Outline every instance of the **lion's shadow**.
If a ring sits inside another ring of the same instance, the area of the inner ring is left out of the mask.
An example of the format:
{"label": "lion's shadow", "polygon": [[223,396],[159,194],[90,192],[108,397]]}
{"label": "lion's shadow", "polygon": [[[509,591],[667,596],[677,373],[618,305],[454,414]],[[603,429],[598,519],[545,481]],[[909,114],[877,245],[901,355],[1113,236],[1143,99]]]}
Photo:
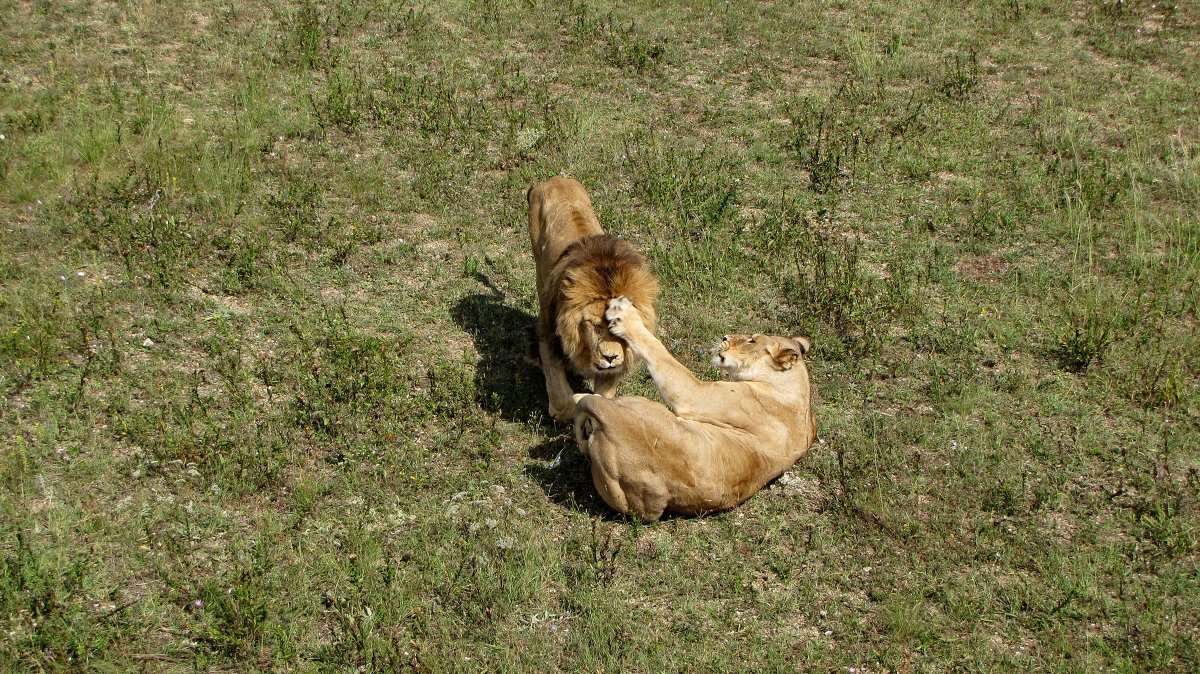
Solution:
{"label": "lion's shadow", "polygon": [[547,404],[544,380],[540,369],[526,359],[528,344],[528,332],[535,324],[535,317],[524,310],[506,305],[502,294],[475,294],[463,297],[451,311],[451,316],[455,323],[470,335],[480,356],[476,369],[475,384],[479,405],[485,410],[498,414],[506,420],[523,423],[541,423]]}

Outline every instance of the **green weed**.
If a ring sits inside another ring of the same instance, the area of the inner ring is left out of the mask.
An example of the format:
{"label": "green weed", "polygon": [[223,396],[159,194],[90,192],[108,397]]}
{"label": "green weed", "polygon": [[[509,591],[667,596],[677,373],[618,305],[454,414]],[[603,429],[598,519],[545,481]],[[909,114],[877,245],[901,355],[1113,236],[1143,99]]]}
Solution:
{"label": "green weed", "polygon": [[936,87],[941,94],[954,101],[965,101],[976,93],[980,86],[981,74],[977,52],[973,51],[964,54],[954,54],[945,58],[941,78]]}
{"label": "green weed", "polygon": [[818,193],[838,192],[853,175],[855,167],[873,153],[882,143],[891,138],[900,138],[920,122],[923,104],[915,95],[903,103],[892,99],[881,80],[870,81],[844,80],[829,97],[811,96],[800,99],[788,112],[793,134],[786,145],[809,175],[809,188]]}
{"label": "green weed", "polygon": [[563,8],[559,21],[565,25],[574,39],[584,47],[599,46],[606,64],[641,74],[652,70],[665,61],[667,54],[667,42],[661,38],[653,38],[645,35],[632,18],[628,22],[615,18],[612,12],[602,14],[585,3],[572,1]]}
{"label": "green weed", "polygon": [[321,51],[324,45],[324,31],[320,14],[316,5],[310,0],[306,0],[289,16],[285,17],[285,38],[280,46],[280,51],[286,55],[286,60],[305,70],[311,69],[320,65],[322,61]]}
{"label": "green weed", "polygon": [[1085,372],[1091,365],[1101,363],[1109,347],[1115,338],[1114,331],[1110,318],[1102,309],[1089,307],[1073,313],[1060,328],[1053,351],[1060,367],[1070,372],[1079,373]]}
{"label": "green weed", "polygon": [[882,277],[867,270],[863,262],[861,243],[851,238],[823,232],[793,220],[791,240],[795,275],[785,280],[782,297],[791,305],[792,324],[802,326],[819,341],[832,357],[858,357],[878,353],[885,345],[898,321],[914,309],[909,268],[902,258],[891,258],[886,266],[888,276]]}

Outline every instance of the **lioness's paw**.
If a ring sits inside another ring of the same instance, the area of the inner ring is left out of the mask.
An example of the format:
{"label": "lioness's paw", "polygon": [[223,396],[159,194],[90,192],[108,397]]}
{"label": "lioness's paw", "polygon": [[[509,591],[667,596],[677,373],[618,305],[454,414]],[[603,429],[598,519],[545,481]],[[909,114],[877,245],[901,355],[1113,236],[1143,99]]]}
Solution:
{"label": "lioness's paw", "polygon": [[626,296],[621,296],[611,300],[605,313],[605,319],[607,320],[610,333],[619,337],[625,336],[625,329],[624,322],[628,314],[632,307],[632,303]]}

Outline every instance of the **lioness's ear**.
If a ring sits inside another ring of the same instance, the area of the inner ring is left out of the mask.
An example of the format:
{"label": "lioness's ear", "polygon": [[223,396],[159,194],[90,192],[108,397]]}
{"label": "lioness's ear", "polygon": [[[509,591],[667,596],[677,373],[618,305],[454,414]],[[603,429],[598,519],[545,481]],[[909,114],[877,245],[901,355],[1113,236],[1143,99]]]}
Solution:
{"label": "lioness's ear", "polygon": [[791,347],[784,346],[773,350],[770,354],[777,369],[781,371],[785,371],[791,369],[800,359],[801,355],[801,351]]}

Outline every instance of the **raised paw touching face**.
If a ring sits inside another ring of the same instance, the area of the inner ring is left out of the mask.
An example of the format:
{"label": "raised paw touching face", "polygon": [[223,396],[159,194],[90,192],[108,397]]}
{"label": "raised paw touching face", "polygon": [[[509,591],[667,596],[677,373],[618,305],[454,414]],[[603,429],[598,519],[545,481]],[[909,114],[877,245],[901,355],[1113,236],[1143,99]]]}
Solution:
{"label": "raised paw touching face", "polygon": [[624,337],[627,335],[626,322],[629,317],[633,306],[631,301],[626,296],[620,296],[609,301],[608,307],[605,313],[605,318],[608,323],[609,332],[613,335],[619,337]]}

